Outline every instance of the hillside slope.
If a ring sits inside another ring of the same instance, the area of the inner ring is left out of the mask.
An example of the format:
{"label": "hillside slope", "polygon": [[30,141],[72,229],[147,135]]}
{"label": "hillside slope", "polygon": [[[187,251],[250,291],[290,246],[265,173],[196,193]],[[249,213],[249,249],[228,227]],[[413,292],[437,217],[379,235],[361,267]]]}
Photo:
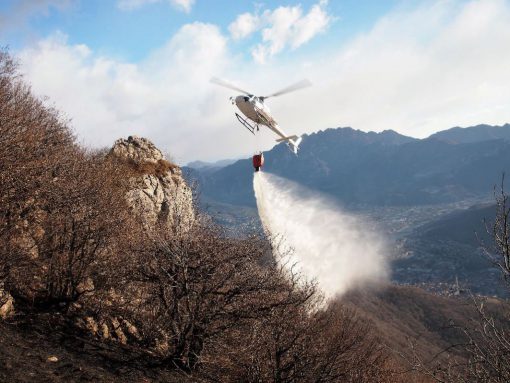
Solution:
{"label": "hillside slope", "polygon": [[403,251],[407,256],[394,260],[393,265],[393,278],[401,283],[424,284],[437,287],[441,285],[446,289],[458,280],[461,288],[468,289],[475,293],[487,295],[508,296],[508,292],[501,278],[500,271],[488,261],[481,250],[481,246],[489,246],[492,242],[486,231],[484,220],[491,221],[495,215],[495,208],[494,204],[473,206],[467,209],[456,211],[424,224],[414,229],[402,242]]}
{"label": "hillside slope", "polygon": [[[431,356],[436,354],[453,344],[463,340],[462,334],[451,328],[452,324],[465,328],[474,328],[477,317],[473,302],[469,296],[452,297],[438,296],[416,287],[388,285],[371,291],[354,291],[341,298],[344,303],[354,308],[364,316],[373,321],[386,344],[395,351],[409,355],[410,341],[415,341],[419,352],[426,356]],[[508,311],[508,304],[501,300],[491,299],[484,303],[488,311],[496,318],[503,319]]]}
{"label": "hillside slope", "polygon": [[[0,381],[13,383],[35,381],[60,382],[106,381],[111,382],[189,382],[184,375],[152,364],[142,357],[136,349],[115,342],[105,343],[85,333],[76,332],[75,327],[68,327],[61,316],[42,313],[35,317],[0,322]],[[433,355],[460,339],[459,334],[447,328],[452,321],[461,326],[472,326],[473,311],[468,300],[456,298],[439,297],[417,288],[392,286],[387,286],[376,290],[361,292],[352,292],[342,298],[342,302],[373,322],[382,341],[392,349],[403,370],[407,368],[406,364],[397,357],[398,352],[408,353],[411,340],[416,342],[420,353],[425,356]],[[487,303],[491,311],[497,315],[501,315],[505,305],[500,301],[494,300]],[[57,362],[48,361],[48,357],[57,357]]]}

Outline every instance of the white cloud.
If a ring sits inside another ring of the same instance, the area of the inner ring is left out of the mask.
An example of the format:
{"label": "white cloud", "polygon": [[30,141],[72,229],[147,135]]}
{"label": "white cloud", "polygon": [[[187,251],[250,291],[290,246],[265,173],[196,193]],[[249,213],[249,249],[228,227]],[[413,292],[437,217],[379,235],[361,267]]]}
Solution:
{"label": "white cloud", "polygon": [[313,6],[308,14],[296,21],[296,25],[294,27],[294,33],[290,42],[292,48],[296,48],[312,39],[317,34],[324,31],[330,22],[331,18],[324,9],[326,2],[322,1],[322,2]]}
{"label": "white cloud", "polygon": [[[137,9],[146,5],[150,4],[159,3],[165,0],[119,0],[117,2],[117,6],[122,10],[130,11],[131,10]],[[195,0],[166,0],[168,2],[173,6],[178,9],[187,13],[190,12],[194,4]]]}
{"label": "white cloud", "polygon": [[[216,26],[199,23],[184,25],[171,40],[140,64],[127,63],[96,55],[85,45],[69,45],[64,35],[59,33],[20,53],[22,68],[37,94],[48,95],[58,108],[66,113],[72,120],[72,124],[82,142],[90,146],[108,146],[117,138],[135,134],[151,138],[164,149],[169,149],[177,159],[193,158],[197,145],[204,148],[203,153],[210,156],[214,149],[206,144],[213,141],[212,133],[198,129],[216,119],[218,110],[211,110],[210,102],[215,102],[207,96],[212,89],[208,81],[212,74],[223,72],[223,62],[226,55],[226,41]],[[228,105],[226,100],[221,100],[217,106]],[[219,126],[213,123],[215,130]]]}
{"label": "white cloud", "polygon": [[183,10],[188,13],[190,12],[195,0],[171,0],[172,3],[177,7]]}
{"label": "white cloud", "polygon": [[[213,75],[226,77],[255,94],[267,94],[304,77],[311,79],[315,86],[296,93],[268,100],[274,117],[289,134],[300,134],[330,127],[349,126],[364,130],[394,129],[404,134],[423,137],[436,131],[458,125],[467,126],[480,123],[501,124],[510,121],[510,86],[510,3],[500,0],[478,0],[466,2],[424,2],[419,8],[395,11],[382,18],[368,31],[345,44],[331,45],[327,53],[307,55],[307,62],[274,59],[274,65],[261,66],[251,61],[247,62],[229,50],[228,39],[215,25],[196,23],[185,25],[164,45],[140,63],[123,62],[99,55],[84,45],[70,45],[62,35],[56,35],[20,52],[23,69],[37,94],[49,96],[56,106],[70,116],[80,138],[89,145],[111,145],[115,139],[132,134],[146,136],[180,160],[231,158],[274,146],[274,135],[263,128],[256,139],[237,123],[228,100],[235,92],[211,85],[208,80]],[[292,41],[302,41],[308,34],[285,39],[285,46],[292,47]]]}
{"label": "white cloud", "polygon": [[238,16],[234,22],[230,24],[229,29],[232,37],[237,40],[247,37],[256,31],[261,31],[262,42],[255,46],[252,50],[252,55],[256,61],[262,63],[268,58],[284,50],[288,45],[291,49],[295,49],[307,42],[319,33],[324,32],[330,23],[332,18],[326,11],[327,1],[321,0],[320,2],[312,6],[308,13],[303,15],[303,11],[300,5],[294,6],[281,6],[273,10],[266,10],[259,14],[244,13]]}
{"label": "white cloud", "polygon": [[261,21],[259,16],[254,14],[248,13],[244,13],[239,15],[234,22],[230,24],[228,28],[231,35],[235,40],[239,40],[247,37],[259,29]]}
{"label": "white cloud", "polygon": [[318,73],[315,79],[321,84],[308,92],[315,101],[313,116],[298,120],[302,124],[314,124],[314,116],[330,116],[321,118],[323,124],[332,126],[341,125],[370,130],[394,129],[403,133],[419,137],[424,137],[435,131],[459,125],[464,126],[480,123],[500,124],[510,121],[510,111],[506,100],[510,99],[510,89],[507,85],[510,81],[510,37],[510,3],[500,0],[477,0],[466,2],[424,2],[418,9],[394,12],[380,19],[369,33],[359,36],[323,62],[310,71]]}

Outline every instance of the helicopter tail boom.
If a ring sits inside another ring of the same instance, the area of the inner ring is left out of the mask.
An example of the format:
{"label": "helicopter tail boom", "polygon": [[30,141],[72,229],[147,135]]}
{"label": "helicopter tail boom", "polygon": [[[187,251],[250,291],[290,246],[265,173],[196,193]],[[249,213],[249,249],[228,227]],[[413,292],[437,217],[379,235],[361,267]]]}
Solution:
{"label": "helicopter tail boom", "polygon": [[303,138],[295,135],[291,135],[293,136],[288,136],[275,140],[278,142],[286,142],[289,147],[293,152],[295,154],[297,154],[298,148]]}
{"label": "helicopter tail boom", "polygon": [[297,140],[300,138],[296,135],[292,135],[292,136],[283,137],[275,140],[277,141],[275,142],[280,142],[293,140]]}
{"label": "helicopter tail boom", "polygon": [[297,139],[288,140],[288,144],[290,148],[291,148],[294,153],[295,154],[297,155],[298,148],[300,143],[301,143],[302,139],[302,137],[297,137]]}

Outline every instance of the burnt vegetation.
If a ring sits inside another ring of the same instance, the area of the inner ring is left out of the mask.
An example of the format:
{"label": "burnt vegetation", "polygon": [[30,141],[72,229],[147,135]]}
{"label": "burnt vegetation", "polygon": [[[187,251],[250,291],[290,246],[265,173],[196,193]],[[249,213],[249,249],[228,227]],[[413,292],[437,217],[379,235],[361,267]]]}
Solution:
{"label": "burnt vegetation", "polygon": [[[125,198],[132,176],[174,174],[177,165],[165,160],[135,163],[110,155],[107,150],[91,151],[78,145],[68,123],[57,110],[47,106],[34,95],[18,73],[16,64],[5,50],[0,50],[0,233],[0,308],[13,298],[16,312],[0,323],[0,379],[11,381],[75,381],[260,382],[337,382],[508,381],[509,340],[504,328],[478,305],[479,326],[460,329],[464,340],[454,365],[423,362],[422,356],[412,350],[405,357],[411,366],[401,362],[382,339],[373,323],[342,302],[324,302],[317,286],[274,259],[270,241],[257,236],[233,239],[198,214],[193,227],[180,231],[170,231],[160,227],[147,227],[129,207]],[[22,358],[23,353],[16,348],[6,351],[14,342],[20,347],[54,349],[67,356],[68,364],[74,366],[71,373],[49,371],[45,362],[35,361],[39,375],[25,376],[24,366],[8,363],[8,353]],[[492,228],[496,246],[490,255],[506,276],[510,275],[508,201],[503,191],[497,200],[499,214]]]}
{"label": "burnt vegetation", "polygon": [[[148,377],[169,381],[240,382],[295,382],[384,381],[391,374],[387,367],[388,355],[368,323],[340,304],[325,305],[316,286],[274,261],[268,240],[257,237],[231,239],[199,217],[191,230],[170,233],[158,227],[149,228],[130,212],[125,197],[130,178],[145,174],[161,175],[174,169],[176,165],[164,160],[153,163],[134,164],[109,155],[107,151],[89,151],[78,145],[68,123],[58,111],[45,105],[18,74],[17,65],[5,50],[0,50],[0,227],[0,291],[3,305],[7,296],[14,298],[16,314],[2,323],[2,331],[37,329],[37,333],[46,332],[60,339],[82,339],[70,342],[76,349],[92,342],[99,351],[118,346],[138,361],[116,361],[128,373],[120,374],[119,381]],[[0,360],[0,376],[4,378],[9,366]],[[13,382],[21,376],[8,375]]]}

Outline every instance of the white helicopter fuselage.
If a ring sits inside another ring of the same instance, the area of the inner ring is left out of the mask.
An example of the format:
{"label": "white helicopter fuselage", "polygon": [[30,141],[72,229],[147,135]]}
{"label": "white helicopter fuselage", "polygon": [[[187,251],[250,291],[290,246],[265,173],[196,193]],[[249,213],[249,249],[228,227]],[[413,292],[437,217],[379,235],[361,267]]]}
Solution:
{"label": "white helicopter fuselage", "polygon": [[256,97],[242,96],[242,95],[236,97],[234,101],[236,105],[243,114],[248,118],[253,121],[257,124],[261,124],[270,127],[277,126],[277,124],[271,115],[269,108],[262,102]]}
{"label": "white helicopter fuselage", "polygon": [[227,81],[214,77],[210,81],[215,84],[244,94],[234,97],[230,97],[231,102],[237,106],[244,117],[235,112],[236,117],[241,124],[253,134],[259,130],[259,125],[267,126],[271,130],[279,136],[276,142],[285,142],[296,155],[302,138],[296,135],[287,136],[280,128],[273,118],[269,109],[264,102],[267,98],[280,96],[312,85],[309,80],[302,80],[278,91],[265,96],[258,97],[242,89]]}
{"label": "white helicopter fuselage", "polygon": [[270,111],[266,104],[257,97],[253,96],[245,96],[241,95],[236,97],[233,101],[242,113],[251,120],[256,123],[258,131],[258,124],[266,126],[279,136],[280,138],[275,141],[280,142],[286,142],[294,153],[297,153],[298,148],[301,138],[295,135],[291,136],[287,136],[285,132],[281,129],[272,116]]}

